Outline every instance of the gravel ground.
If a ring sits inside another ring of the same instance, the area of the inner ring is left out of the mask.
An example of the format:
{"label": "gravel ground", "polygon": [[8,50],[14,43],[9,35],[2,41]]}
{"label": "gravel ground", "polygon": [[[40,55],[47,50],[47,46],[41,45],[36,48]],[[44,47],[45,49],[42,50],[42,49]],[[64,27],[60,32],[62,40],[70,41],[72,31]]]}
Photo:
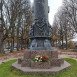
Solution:
{"label": "gravel ground", "polygon": [[8,53],[8,55],[6,56],[0,56],[0,64],[5,62],[9,60],[16,59],[23,56],[23,54],[24,50],[21,51],[17,52],[19,53]]}

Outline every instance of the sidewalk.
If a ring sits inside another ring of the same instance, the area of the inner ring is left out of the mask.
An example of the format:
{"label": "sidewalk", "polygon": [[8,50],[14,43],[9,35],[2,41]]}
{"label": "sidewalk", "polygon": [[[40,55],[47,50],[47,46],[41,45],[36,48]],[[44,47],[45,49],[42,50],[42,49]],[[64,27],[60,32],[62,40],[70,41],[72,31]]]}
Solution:
{"label": "sidewalk", "polygon": [[63,58],[71,58],[77,60],[77,52],[67,51],[69,50],[63,50],[57,49],[58,51],[59,56],[61,56]]}

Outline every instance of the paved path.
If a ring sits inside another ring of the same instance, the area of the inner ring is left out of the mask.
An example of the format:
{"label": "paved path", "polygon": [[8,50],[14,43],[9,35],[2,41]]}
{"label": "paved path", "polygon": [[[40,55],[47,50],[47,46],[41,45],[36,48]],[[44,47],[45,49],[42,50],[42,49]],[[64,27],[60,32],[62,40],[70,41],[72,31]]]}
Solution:
{"label": "paved path", "polygon": [[72,58],[76,60],[77,60],[77,52],[75,52],[64,50],[57,49],[59,54],[59,56],[61,56],[63,58]]}

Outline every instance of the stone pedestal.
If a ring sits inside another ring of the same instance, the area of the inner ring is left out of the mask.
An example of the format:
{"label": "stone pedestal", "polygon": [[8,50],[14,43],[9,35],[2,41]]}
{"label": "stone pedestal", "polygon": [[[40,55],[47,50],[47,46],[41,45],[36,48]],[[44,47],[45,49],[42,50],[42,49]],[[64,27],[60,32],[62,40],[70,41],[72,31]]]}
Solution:
{"label": "stone pedestal", "polygon": [[31,61],[31,68],[34,69],[50,69],[51,67],[51,66],[50,62],[35,62]]}
{"label": "stone pedestal", "polygon": [[[65,63],[64,62],[64,59],[60,58],[58,58],[58,52],[56,51],[51,51],[39,50],[41,51],[37,50],[35,51],[25,50],[23,59],[21,58],[18,59],[18,64],[21,64],[22,67],[27,67],[36,68],[45,69],[49,69],[53,66],[59,66],[60,68],[61,64]],[[33,60],[35,56],[37,56],[38,55],[43,56],[47,56],[49,58],[49,62],[34,62],[31,60]]]}
{"label": "stone pedestal", "polygon": [[[12,67],[19,70],[20,71],[22,72],[20,73],[27,74],[53,74],[60,73],[62,70],[67,68],[70,67],[70,64],[67,62],[63,60],[65,59],[58,57],[58,52],[56,51],[46,51],[42,50],[38,51],[39,50],[34,51],[36,50],[30,51],[31,50],[26,50],[25,49],[23,58],[19,58],[17,62],[13,64],[12,63]],[[38,55],[43,56],[47,56],[49,58],[49,62],[33,62],[34,57]]]}

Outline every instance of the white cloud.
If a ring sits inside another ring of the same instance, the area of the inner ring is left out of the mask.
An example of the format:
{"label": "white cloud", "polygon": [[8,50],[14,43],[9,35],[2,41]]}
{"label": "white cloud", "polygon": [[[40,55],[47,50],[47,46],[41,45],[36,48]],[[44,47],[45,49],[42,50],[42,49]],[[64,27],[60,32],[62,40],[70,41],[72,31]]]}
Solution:
{"label": "white cloud", "polygon": [[32,4],[34,0],[30,0],[31,2]]}
{"label": "white cloud", "polygon": [[49,21],[51,25],[52,25],[55,13],[56,13],[58,9],[62,4],[62,0],[48,0],[49,2],[48,1],[50,9],[49,17]]}
{"label": "white cloud", "polygon": [[52,26],[53,22],[53,21],[55,13],[54,11],[52,12],[50,12],[49,15],[49,22]]}
{"label": "white cloud", "polygon": [[62,2],[62,0],[53,0],[56,7],[57,5],[57,7],[61,6]]}

